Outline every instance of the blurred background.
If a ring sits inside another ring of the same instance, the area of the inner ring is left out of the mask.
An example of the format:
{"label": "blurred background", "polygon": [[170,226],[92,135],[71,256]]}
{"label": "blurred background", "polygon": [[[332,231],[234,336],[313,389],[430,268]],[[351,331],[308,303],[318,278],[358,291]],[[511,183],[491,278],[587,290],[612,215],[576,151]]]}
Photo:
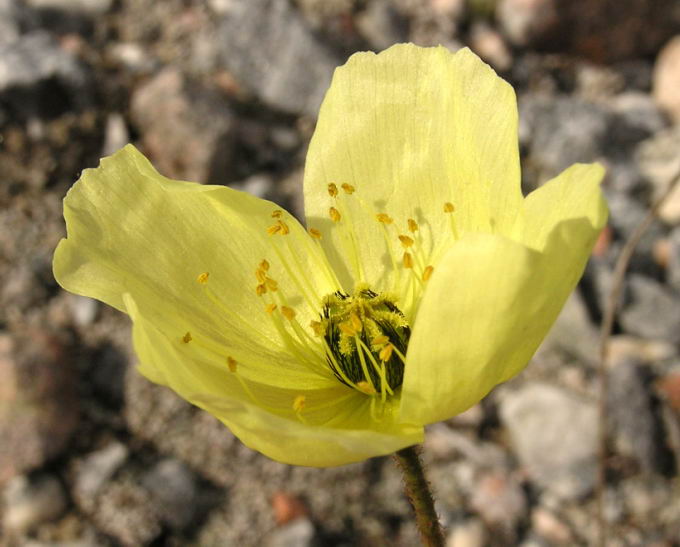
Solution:
{"label": "blurred background", "polygon": [[[544,345],[525,372],[461,416],[428,429],[425,453],[450,547],[592,545],[596,542],[597,370],[598,326],[611,284],[614,259],[651,202],[680,166],[680,1],[673,0],[0,0],[0,539],[6,546],[275,546],[279,547],[417,545],[417,535],[397,471],[387,457],[335,469],[296,468],[274,463],[242,446],[223,425],[135,373],[127,318],[97,302],[60,291],[51,274],[51,255],[64,230],[60,202],[81,171],[131,140],[169,177],[232,186],[279,202],[300,216],[302,169],[317,110],[334,68],[357,50],[381,50],[397,42],[472,48],[516,87],[521,113],[520,137],[525,191],[532,189],[574,162],[601,161],[608,169],[605,188],[612,214],[582,281]],[[664,205],[633,257],[612,342],[610,366],[608,480],[604,508],[612,546],[680,546],[680,189]]]}

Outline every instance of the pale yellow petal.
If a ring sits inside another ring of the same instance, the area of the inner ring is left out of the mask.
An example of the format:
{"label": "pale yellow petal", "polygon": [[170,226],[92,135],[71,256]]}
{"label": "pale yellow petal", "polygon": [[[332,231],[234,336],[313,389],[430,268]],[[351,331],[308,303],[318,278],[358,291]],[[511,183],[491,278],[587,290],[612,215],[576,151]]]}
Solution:
{"label": "pale yellow petal", "polygon": [[[316,130],[309,149],[305,172],[305,207],[309,226],[319,229],[329,255],[340,271],[343,284],[350,290],[360,278],[378,289],[392,288],[395,281],[390,271],[392,263],[382,228],[375,218],[376,213],[386,213],[395,221],[386,227],[390,244],[399,249],[398,235],[408,233],[409,217],[419,224],[417,243],[423,256],[428,258],[437,247],[446,247],[452,240],[451,215],[443,210],[446,203],[454,204],[456,229],[462,234],[468,231],[503,232],[512,226],[521,203],[517,132],[517,113],[515,96],[511,87],[466,48],[454,54],[443,48],[421,48],[411,45],[397,45],[379,54],[362,53],[352,56],[346,65],[337,69],[321,109]],[[334,199],[327,190],[330,183],[351,185],[355,190],[351,195],[340,190]],[[332,222],[328,211],[333,206],[342,214],[339,222]]]}
{"label": "pale yellow petal", "polygon": [[[279,208],[274,204],[228,188],[175,181],[162,177],[134,147],[129,145],[113,156],[103,159],[99,168],[86,170],[65,199],[64,208],[68,237],[61,242],[55,254],[54,271],[57,281],[69,291],[93,297],[124,311],[123,294],[128,293],[138,302],[144,303],[149,319],[168,336],[180,338],[188,332],[204,344],[251,363],[250,372],[261,381],[284,387],[303,380],[310,389],[328,386],[336,379],[328,372],[322,352],[309,351],[316,356],[306,364],[290,349],[290,341],[280,333],[272,316],[264,310],[271,298],[285,298],[288,305],[296,310],[297,321],[307,330],[310,319],[318,317],[319,298],[334,289],[317,248],[296,220],[283,211],[278,219],[270,215]],[[258,298],[256,271],[264,258],[271,265],[266,274],[277,282],[278,290]],[[289,233],[269,235],[266,230],[281,220]],[[279,315],[278,320],[290,331],[290,325]],[[207,272],[207,279],[198,277]]]}
{"label": "pale yellow petal", "polygon": [[[200,349],[168,338],[143,316],[129,295],[125,304],[133,320],[133,337],[136,351],[140,361],[140,372],[168,386],[181,396],[218,417],[243,443],[275,460],[290,464],[322,467],[340,465],[360,461],[370,457],[389,454],[406,446],[422,442],[423,432],[421,427],[395,424],[396,407],[386,407],[383,414],[376,406],[378,419],[372,417],[369,398],[339,383],[329,389],[279,388],[254,382],[239,376],[247,370],[248,363],[240,363],[233,372],[220,367],[211,356]],[[296,399],[301,401],[296,412]]]}

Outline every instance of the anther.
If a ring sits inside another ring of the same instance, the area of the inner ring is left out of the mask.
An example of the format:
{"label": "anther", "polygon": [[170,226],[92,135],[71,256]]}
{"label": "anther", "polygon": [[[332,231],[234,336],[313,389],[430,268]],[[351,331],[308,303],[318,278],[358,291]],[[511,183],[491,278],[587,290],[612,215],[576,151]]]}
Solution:
{"label": "anther", "polygon": [[388,214],[384,213],[378,213],[377,215],[376,213],[376,218],[380,223],[388,225],[393,223],[393,219]]}
{"label": "anther", "polygon": [[269,270],[270,266],[269,262],[265,259],[263,259],[259,265],[259,268],[265,272]]}
{"label": "anther", "polygon": [[422,274],[422,280],[426,282],[430,279],[433,273],[434,268],[430,265],[428,265],[424,270]]}
{"label": "anther", "polygon": [[381,361],[385,362],[389,361],[392,355],[394,349],[393,345],[388,343],[383,347],[379,353],[379,357]]}
{"label": "anther", "polygon": [[334,207],[330,207],[329,210],[329,214],[332,221],[338,223],[341,219],[341,215],[339,211]]}
{"label": "anther", "polygon": [[353,324],[349,321],[345,321],[338,324],[338,327],[342,333],[350,337],[356,336],[357,332]]}
{"label": "anther", "polygon": [[296,314],[295,310],[287,306],[281,306],[281,312],[285,318],[291,321],[295,319]]}
{"label": "anther", "polygon": [[389,338],[385,335],[381,335],[376,337],[372,340],[372,345],[377,346],[381,346],[389,342]]}
{"label": "anther", "polygon": [[236,373],[237,369],[237,361],[233,358],[231,356],[227,357],[227,365],[229,369],[230,372],[235,373]]}
{"label": "anther", "polygon": [[266,273],[265,271],[260,268],[258,268],[255,272],[255,274],[257,281],[261,284],[265,282],[267,278]]}
{"label": "anther", "polygon": [[409,269],[413,268],[413,259],[412,255],[408,252],[403,253],[403,267],[407,269]]}
{"label": "anther", "polygon": [[350,195],[354,193],[355,191],[355,187],[347,183],[343,183],[341,186],[341,187],[346,194]]}
{"label": "anther", "polygon": [[209,273],[207,272],[203,272],[197,277],[196,281],[200,284],[204,285],[208,283]]}
{"label": "anther", "polygon": [[338,194],[338,189],[335,183],[332,183],[328,184],[328,192],[331,197],[336,197]]}
{"label": "anther", "polygon": [[455,209],[454,205],[450,202],[445,202],[444,205],[443,209],[445,213],[452,213],[456,210]]}
{"label": "anther", "polygon": [[398,237],[403,247],[406,248],[412,247],[414,243],[414,241],[411,237],[404,235],[399,235]]}
{"label": "anther", "polygon": [[322,237],[322,236],[321,232],[317,229],[313,228],[309,228],[308,233],[309,231],[310,236],[315,239],[319,239],[319,241]]}
{"label": "anther", "polygon": [[267,289],[266,285],[262,284],[258,284],[256,287],[256,292],[257,296],[262,296],[267,293]]}
{"label": "anther", "polygon": [[186,332],[186,333],[182,338],[182,342],[186,344],[188,344],[191,340],[192,342],[192,337],[190,332]]}
{"label": "anther", "polygon": [[352,313],[350,315],[350,321],[356,333],[360,333],[361,332],[363,328],[363,324],[361,320],[356,314]]}
{"label": "anther", "polygon": [[407,218],[408,227],[409,231],[413,233],[417,232],[419,228],[419,227],[417,223],[414,219],[410,218],[408,220]]}
{"label": "anther", "polygon": [[321,336],[325,333],[324,328],[320,321],[312,320],[309,325],[312,330],[316,336]]}
{"label": "anther", "polygon": [[271,217],[277,219],[282,217],[283,211],[279,209],[276,210],[275,210],[271,213]]}
{"label": "anther", "polygon": [[290,233],[290,230],[288,226],[284,221],[280,220],[278,220],[277,224],[281,227],[280,231],[281,235],[286,235]]}
{"label": "anther", "polygon": [[267,233],[270,235],[274,235],[280,232],[281,230],[281,226],[277,223],[267,228]]}
{"label": "anther", "polygon": [[277,309],[277,305],[273,303],[269,303],[265,308],[265,310],[268,314],[272,314]]}
{"label": "anther", "polygon": [[306,397],[303,395],[299,395],[294,398],[294,400],[292,406],[293,410],[297,413],[301,412],[305,407],[306,403]]}
{"label": "anther", "polygon": [[356,384],[357,389],[358,389],[362,392],[368,395],[374,395],[377,393],[373,385],[367,381],[361,381]]}
{"label": "anther", "polygon": [[277,291],[278,289],[278,284],[274,279],[267,277],[265,280],[265,284],[267,288],[268,289],[273,292]]}

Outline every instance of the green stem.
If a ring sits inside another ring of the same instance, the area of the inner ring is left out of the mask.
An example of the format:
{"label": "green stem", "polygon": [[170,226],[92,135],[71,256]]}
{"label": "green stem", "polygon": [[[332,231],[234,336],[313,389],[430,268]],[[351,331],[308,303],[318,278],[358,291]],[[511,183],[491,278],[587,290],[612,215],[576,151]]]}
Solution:
{"label": "green stem", "polygon": [[405,489],[415,513],[417,524],[423,543],[427,547],[441,547],[445,546],[443,531],[434,507],[434,501],[429,484],[426,478],[419,453],[419,447],[411,446],[394,453],[394,457],[403,474]]}

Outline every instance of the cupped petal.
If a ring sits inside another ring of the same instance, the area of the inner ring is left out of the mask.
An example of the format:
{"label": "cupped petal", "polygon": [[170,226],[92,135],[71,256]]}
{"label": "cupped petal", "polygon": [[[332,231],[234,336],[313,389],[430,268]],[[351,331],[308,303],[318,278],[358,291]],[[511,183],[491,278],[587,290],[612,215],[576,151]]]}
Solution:
{"label": "cupped petal", "polygon": [[522,221],[517,230],[522,243],[497,235],[469,234],[454,245],[440,263],[425,292],[409,344],[401,404],[401,419],[424,424],[448,418],[465,410],[485,396],[495,385],[512,377],[526,365],[554,322],[566,299],[580,278],[593,245],[606,219],[606,207],[598,185],[603,173],[598,166],[574,166],[529,196],[524,204]]}
{"label": "cupped petal", "polygon": [[[86,170],[64,200],[64,210],[68,237],[60,242],[54,257],[54,274],[61,286],[70,291],[96,298],[124,312],[123,293],[147,305],[147,315],[166,335],[180,339],[187,333],[202,337],[202,343],[214,348],[224,348],[239,361],[248,361],[254,379],[280,386],[305,384],[310,388],[329,386],[336,381],[325,365],[324,353],[296,349],[290,326],[279,313],[283,302],[296,311],[296,321],[306,329],[310,320],[317,317],[321,297],[335,290],[319,249],[296,220],[272,203],[232,189],[170,180],[157,173],[145,157],[130,145],[103,161],[99,168]],[[256,287],[260,282],[255,273],[264,258],[270,263],[266,275],[278,284],[278,290],[257,297]],[[267,229],[283,222],[286,229],[269,236]],[[264,306],[275,302],[280,305],[276,312],[268,315]],[[198,275],[209,272],[203,283],[198,283]],[[300,359],[301,351],[310,358]]]}
{"label": "cupped petal", "polygon": [[[279,388],[248,380],[242,376],[249,364],[240,365],[232,372],[226,370],[209,354],[196,347],[170,338],[157,329],[154,322],[147,320],[130,295],[125,298],[126,308],[133,321],[133,338],[141,372],[154,381],[168,386],[185,399],[216,416],[247,446],[283,463],[320,467],[340,465],[360,461],[373,456],[385,455],[423,440],[423,427],[395,423],[397,409],[391,406],[371,411],[370,398],[337,382],[334,387],[325,389]],[[303,401],[296,411],[294,404],[300,397]]]}
{"label": "cupped petal", "polygon": [[[445,203],[454,204],[456,231],[503,232],[513,225],[521,203],[516,101],[513,89],[467,48],[453,54],[444,48],[424,48],[401,43],[379,54],[361,53],[352,56],[346,65],[337,69],[320,111],[318,123],[308,151],[304,180],[305,206],[308,225],[322,231],[326,249],[346,288],[351,289],[360,279],[384,291],[394,280],[390,271],[392,262],[386,240],[398,250],[398,235],[407,233],[409,217],[419,224],[418,243],[422,255],[427,257],[452,241],[451,218],[444,210]],[[356,191],[350,195],[340,190],[335,198],[328,194],[328,183],[351,185]],[[388,237],[376,220],[375,213],[387,213],[395,222],[386,226]],[[329,207],[336,207],[341,214],[339,223],[329,219]]]}

